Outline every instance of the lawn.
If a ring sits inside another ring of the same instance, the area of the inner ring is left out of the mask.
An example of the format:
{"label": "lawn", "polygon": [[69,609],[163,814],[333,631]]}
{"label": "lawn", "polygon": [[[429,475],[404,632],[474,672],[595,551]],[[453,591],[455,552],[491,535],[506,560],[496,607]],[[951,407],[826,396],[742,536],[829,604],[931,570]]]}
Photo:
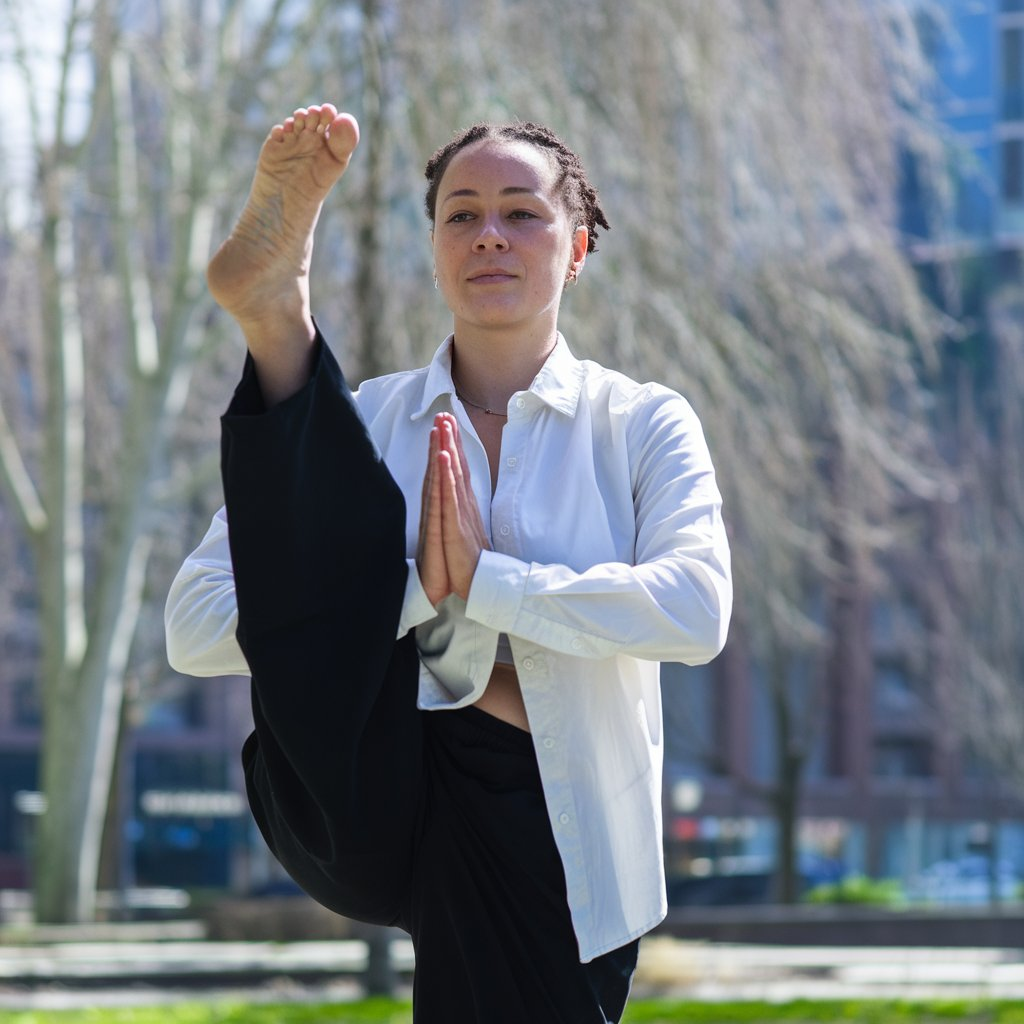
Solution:
{"label": "lawn", "polygon": [[[698,1003],[655,1000],[636,1000],[631,1003],[622,1024],[775,1024],[945,1024],[951,1020],[971,1024],[1024,1024],[1024,1002],[898,1002],[886,1001],[762,1003],[750,1002],[732,1004]],[[346,1004],[303,1004],[187,1003],[158,1007],[55,1011],[0,1011],[0,1024],[411,1024],[411,1009],[409,1003],[378,999]]]}

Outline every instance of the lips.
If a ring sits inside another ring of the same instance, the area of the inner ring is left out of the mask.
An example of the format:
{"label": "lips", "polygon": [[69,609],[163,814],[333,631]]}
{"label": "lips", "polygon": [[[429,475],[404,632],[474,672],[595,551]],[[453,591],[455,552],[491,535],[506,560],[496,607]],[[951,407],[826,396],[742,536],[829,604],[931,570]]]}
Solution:
{"label": "lips", "polygon": [[489,267],[475,271],[469,275],[468,280],[474,283],[500,283],[514,279],[516,275],[510,271],[499,267]]}

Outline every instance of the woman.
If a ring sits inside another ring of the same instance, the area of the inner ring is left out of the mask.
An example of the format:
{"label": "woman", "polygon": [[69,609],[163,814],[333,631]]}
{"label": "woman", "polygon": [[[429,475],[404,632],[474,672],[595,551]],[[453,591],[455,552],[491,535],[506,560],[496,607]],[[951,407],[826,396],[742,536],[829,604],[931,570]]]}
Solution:
{"label": "woman", "polygon": [[358,142],[357,122],[328,104],[295,111],[264,143],[246,209],[208,269],[211,292],[243,329],[251,358],[222,427],[226,509],[176,577],[167,607],[168,649],[174,667],[197,675],[252,672],[255,730],[243,753],[253,813],[277,858],[314,897],[347,916],[406,927],[416,949],[415,1012],[417,1022],[618,1021],[624,1008],[640,937],[666,912],[661,854],[661,715],[657,661],[706,662],[723,645],[732,601],[728,550],[712,466],[697,419],[683,398],[658,385],[642,385],[572,355],[556,326],[563,290],[580,275],[605,217],[578,159],[552,133],[536,125],[474,126],[436,153],[427,166],[427,204],[438,287],[451,310],[455,327],[427,367],[367,382],[351,396],[309,312],[308,271],[314,228],[323,200],[345,170]]}

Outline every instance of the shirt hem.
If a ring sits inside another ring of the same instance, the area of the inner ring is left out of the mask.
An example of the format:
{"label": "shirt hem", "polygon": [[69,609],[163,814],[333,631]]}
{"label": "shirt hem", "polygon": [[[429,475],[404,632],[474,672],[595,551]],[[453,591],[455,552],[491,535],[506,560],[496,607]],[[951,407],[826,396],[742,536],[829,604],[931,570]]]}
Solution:
{"label": "shirt hem", "polygon": [[580,963],[588,963],[597,958],[616,949],[620,948],[628,943],[640,938],[665,920],[668,912],[662,912],[649,923],[631,932],[624,937],[618,938],[605,945],[597,947],[593,950],[588,950],[586,955],[581,949]]}

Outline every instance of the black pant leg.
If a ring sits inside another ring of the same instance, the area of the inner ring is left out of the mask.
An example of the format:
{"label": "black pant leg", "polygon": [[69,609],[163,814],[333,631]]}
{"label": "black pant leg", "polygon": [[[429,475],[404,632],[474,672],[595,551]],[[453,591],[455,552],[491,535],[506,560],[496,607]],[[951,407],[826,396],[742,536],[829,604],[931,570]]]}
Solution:
{"label": "black pant leg", "polygon": [[396,920],[406,899],[420,804],[423,735],[416,700],[418,661],[412,637],[395,640],[406,580],[404,499],[367,433],[338,366],[321,340],[313,377],[299,393],[266,412],[250,361],[222,425],[222,468],[239,614],[238,639],[251,668],[255,730],[242,752],[251,807],[266,840],[293,878],[320,902],[345,915],[382,924]]}

